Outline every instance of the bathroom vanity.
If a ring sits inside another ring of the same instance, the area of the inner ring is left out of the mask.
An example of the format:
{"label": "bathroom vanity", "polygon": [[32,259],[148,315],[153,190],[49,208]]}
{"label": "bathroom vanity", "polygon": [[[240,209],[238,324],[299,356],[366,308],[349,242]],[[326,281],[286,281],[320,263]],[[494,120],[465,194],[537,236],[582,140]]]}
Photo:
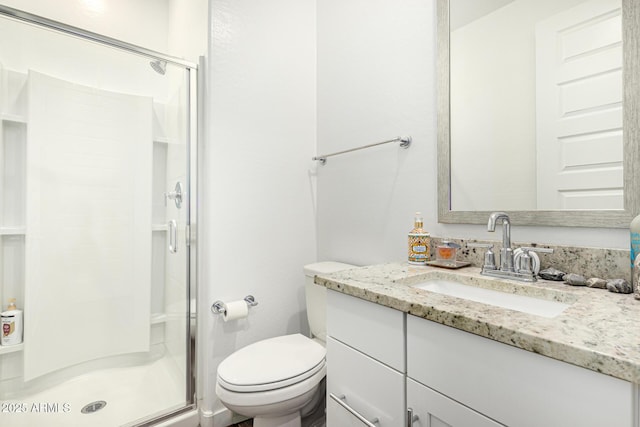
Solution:
{"label": "bathroom vanity", "polygon": [[[368,422],[377,426],[592,426],[638,426],[638,385],[640,377],[640,303],[631,297],[596,289],[578,288],[543,280],[527,284],[481,276],[477,267],[454,272],[393,263],[378,266],[364,267],[315,278],[317,283],[329,289],[327,300],[327,426],[360,426]],[[468,295],[448,296],[445,284],[459,284]],[[539,303],[543,307],[550,302],[554,310],[529,313]],[[475,296],[475,291],[488,292],[488,296]],[[509,301],[510,297],[525,298],[518,302]],[[442,289],[429,286],[438,282]]]}

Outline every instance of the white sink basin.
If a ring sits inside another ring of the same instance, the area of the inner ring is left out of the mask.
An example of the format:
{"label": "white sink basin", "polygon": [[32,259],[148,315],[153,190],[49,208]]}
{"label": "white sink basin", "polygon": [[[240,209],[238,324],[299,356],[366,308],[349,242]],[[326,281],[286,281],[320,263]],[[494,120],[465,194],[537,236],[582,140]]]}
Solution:
{"label": "white sink basin", "polygon": [[562,312],[571,305],[560,302],[553,301],[522,295],[513,294],[464,284],[449,280],[443,279],[432,279],[412,286],[414,287],[437,293],[477,302],[545,317],[552,318],[562,313]]}

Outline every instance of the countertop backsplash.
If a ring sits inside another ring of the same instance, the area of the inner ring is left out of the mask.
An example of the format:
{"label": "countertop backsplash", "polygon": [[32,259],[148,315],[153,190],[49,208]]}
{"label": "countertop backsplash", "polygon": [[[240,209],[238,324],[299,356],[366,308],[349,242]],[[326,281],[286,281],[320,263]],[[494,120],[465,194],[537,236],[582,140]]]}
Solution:
{"label": "countertop backsplash", "polygon": [[[595,277],[607,280],[612,279],[631,279],[630,260],[630,250],[561,246],[527,242],[512,242],[513,249],[525,246],[533,247],[550,248],[554,250],[553,254],[538,253],[541,263],[541,270],[552,267],[567,273],[575,273],[587,278]],[[474,240],[435,237],[431,236],[431,259],[435,259],[435,248],[445,240],[459,244],[461,248],[458,252],[458,260],[470,262],[474,267],[482,267],[486,248],[468,247],[467,243],[489,243],[494,245],[492,249],[496,258],[496,263],[499,263],[499,255],[502,245],[501,241]]]}

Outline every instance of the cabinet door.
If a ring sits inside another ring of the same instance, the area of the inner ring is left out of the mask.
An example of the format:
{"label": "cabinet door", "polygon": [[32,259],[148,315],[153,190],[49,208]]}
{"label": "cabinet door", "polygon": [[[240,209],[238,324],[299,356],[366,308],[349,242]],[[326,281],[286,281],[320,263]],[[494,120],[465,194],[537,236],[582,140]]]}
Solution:
{"label": "cabinet door", "polygon": [[447,326],[409,315],[407,319],[407,356],[408,376],[452,399],[459,402],[506,425],[521,427],[563,426],[598,427],[604,426],[627,427],[634,426],[634,385],[628,382],[485,338]]}
{"label": "cabinet door", "polygon": [[409,378],[407,380],[407,407],[413,410],[414,421],[411,425],[414,427],[500,427],[502,425],[464,406]]}
{"label": "cabinet door", "polygon": [[397,427],[403,425],[405,417],[405,407],[404,390],[405,382],[403,374],[330,337],[327,341],[327,427],[349,427],[354,426],[361,427],[365,425],[335,400],[338,399],[371,423],[377,418],[376,427]]}

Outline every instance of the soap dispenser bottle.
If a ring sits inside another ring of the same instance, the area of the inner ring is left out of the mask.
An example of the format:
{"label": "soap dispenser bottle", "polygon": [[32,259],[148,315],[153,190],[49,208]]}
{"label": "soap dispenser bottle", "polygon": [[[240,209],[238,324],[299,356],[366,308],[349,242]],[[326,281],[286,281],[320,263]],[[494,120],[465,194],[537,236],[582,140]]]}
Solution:
{"label": "soap dispenser bottle", "polygon": [[0,344],[3,346],[8,346],[22,343],[23,330],[22,323],[23,319],[22,315],[22,311],[17,309],[15,297],[8,300],[8,306],[6,311],[0,313],[0,321],[2,328],[2,333],[0,337]]}
{"label": "soap dispenser bottle", "polygon": [[425,265],[429,259],[430,249],[430,234],[423,229],[423,219],[420,212],[415,213],[414,228],[408,233],[408,260],[409,264],[418,265]]}

